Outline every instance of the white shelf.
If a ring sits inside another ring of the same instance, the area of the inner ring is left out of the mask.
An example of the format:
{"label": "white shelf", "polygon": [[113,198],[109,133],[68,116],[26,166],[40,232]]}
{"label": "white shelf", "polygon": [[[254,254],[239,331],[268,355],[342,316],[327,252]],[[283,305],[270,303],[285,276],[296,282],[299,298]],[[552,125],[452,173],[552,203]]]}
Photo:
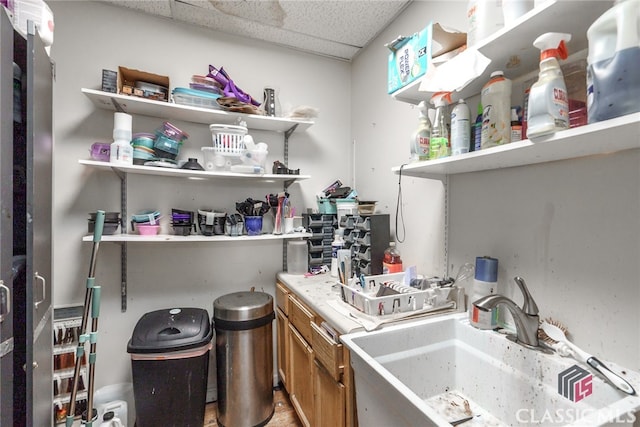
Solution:
{"label": "white shelf", "polygon": [[[572,34],[572,40],[567,44],[570,54],[587,48],[586,30],[603,13],[611,7],[612,1],[592,1],[586,2],[559,0],[551,0],[523,15],[509,27],[503,28],[480,42],[473,48],[492,61],[483,74],[474,80],[459,92],[455,92],[452,97],[454,102],[461,98],[467,98],[479,94],[484,84],[489,80],[491,72],[501,69],[509,79],[515,79],[538,68],[540,51],[531,44],[537,37],[547,32],[560,32]],[[419,79],[390,95],[396,100],[416,104],[423,100],[429,100],[433,93],[419,91],[421,79]],[[439,66],[445,74],[448,67],[456,68],[458,62],[455,57]]]}
{"label": "white shelf", "polygon": [[179,120],[203,124],[236,124],[239,117],[246,122],[249,129],[285,132],[295,127],[297,131],[305,130],[315,123],[309,120],[300,120],[276,117],[237,113],[220,110],[194,107],[136,97],[105,92],[97,90],[82,88],[82,92],[93,102],[96,107],[112,111],[123,111],[129,114],[137,114],[169,120]]}
{"label": "white shelf", "polygon": [[[102,235],[101,242],[119,242],[148,243],[164,243],[168,242],[187,243],[193,243],[204,242],[208,243],[227,242],[273,241],[274,240],[283,240],[312,237],[312,233],[294,233],[277,235],[271,234],[263,234],[255,236],[250,236],[246,235],[233,237],[224,235],[207,236],[201,235],[191,235],[187,236],[162,234],[156,235],[119,234],[109,235]],[[93,242],[93,235],[88,235],[83,237],[83,242]]]}
{"label": "white shelf", "polygon": [[207,179],[222,179],[252,181],[277,182],[285,182],[309,179],[309,175],[260,174],[248,174],[229,172],[198,171],[183,169],[177,169],[137,165],[125,166],[121,165],[117,165],[107,162],[88,160],[79,160],[80,164],[98,169],[109,170],[125,173],[185,178],[194,180]]}
{"label": "white shelf", "polygon": [[[402,168],[402,175],[431,178],[439,178],[439,176],[513,167],[595,155],[603,155],[624,150],[640,148],[640,112],[559,132],[533,141],[525,140],[451,157],[408,164]],[[401,167],[393,167],[392,171],[398,175]]]}

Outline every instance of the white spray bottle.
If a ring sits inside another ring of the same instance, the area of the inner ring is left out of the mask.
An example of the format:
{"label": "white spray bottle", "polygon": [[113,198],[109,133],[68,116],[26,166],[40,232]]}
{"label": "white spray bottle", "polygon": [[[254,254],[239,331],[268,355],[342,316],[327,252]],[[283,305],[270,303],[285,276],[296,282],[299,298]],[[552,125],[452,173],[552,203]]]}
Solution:
{"label": "white spray bottle", "polygon": [[568,54],[565,42],[571,41],[571,34],[561,33],[545,33],[537,38],[532,44],[541,50],[540,63],[540,69],[538,81],[532,85],[529,96],[527,118],[528,122],[527,137],[533,138],[569,128],[568,95],[563,75],[557,58],[566,59]]}
{"label": "white spray bottle", "polygon": [[418,106],[419,114],[419,123],[417,128],[411,137],[411,161],[417,161],[428,160],[429,154],[431,131],[431,123],[428,116],[428,110],[426,101],[421,101]]}
{"label": "white spray bottle", "polygon": [[430,150],[429,159],[435,159],[450,156],[451,154],[451,146],[449,138],[449,134],[447,125],[448,111],[448,106],[451,102],[451,92],[437,92],[431,97],[431,102],[436,108],[435,117],[432,126],[430,145]]}

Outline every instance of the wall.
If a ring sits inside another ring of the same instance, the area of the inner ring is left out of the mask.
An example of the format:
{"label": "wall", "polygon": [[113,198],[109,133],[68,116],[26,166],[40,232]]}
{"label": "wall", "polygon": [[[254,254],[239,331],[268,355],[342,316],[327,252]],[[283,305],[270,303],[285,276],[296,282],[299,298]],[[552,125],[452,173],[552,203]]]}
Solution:
{"label": "wall", "polygon": [[[247,92],[259,94],[265,84],[279,84],[282,105],[310,104],[320,109],[321,116],[307,132],[292,136],[289,164],[314,177],[291,188],[298,206],[314,206],[314,193],[336,177],[356,187],[363,199],[378,200],[378,209],[395,217],[398,179],[390,169],[407,161],[409,137],[416,125],[417,110],[386,95],[386,50],[383,45],[400,34],[416,32],[431,19],[463,30],[465,2],[415,2],[350,64],[194,28],[89,2],[50,2],[56,18],[56,39],[51,54],[57,65],[54,120],[56,137],[54,219],[55,304],[81,304],[91,244],[81,242],[88,211],[119,209],[119,180],[111,173],[91,171],[77,163],[94,140],[109,141],[113,122],[111,113],[96,109],[80,91],[82,87],[99,88],[101,68],[113,69],[119,65],[164,73],[185,86],[192,74],[204,73],[208,64],[224,65]],[[415,264],[423,274],[443,274],[448,258],[450,271],[482,254],[500,258],[500,286],[509,294],[513,288],[511,277],[517,273],[525,278],[544,315],[560,319],[572,330],[576,343],[589,351],[633,369],[640,369],[639,303],[640,215],[638,155],[637,151],[513,169],[453,176],[448,186],[449,205],[445,204],[444,182],[403,177],[402,186],[405,232],[400,221],[397,233],[406,240],[399,245],[406,264]],[[97,277],[104,288],[100,328],[98,385],[130,380],[126,344],[136,320],[145,312],[171,305],[193,305],[211,310],[212,301],[219,295],[251,286],[273,292],[273,277],[281,262],[280,245],[269,243],[232,246],[130,245],[128,312],[120,313],[119,284],[119,245],[104,243],[100,248]],[[129,179],[129,212],[146,207],[218,207],[231,210],[233,201],[249,196],[260,197],[277,189],[260,185],[250,191],[239,185],[216,182],[193,182],[186,186],[176,180],[137,176]],[[209,141],[206,128],[179,122],[193,135],[185,149],[194,154]],[[134,131],[151,130],[160,123],[158,119],[135,117]],[[270,146],[270,161],[281,157],[277,136],[259,134]],[[335,93],[352,93],[335,102]],[[445,236],[445,220],[450,221],[449,236]],[[443,252],[447,238],[449,254]],[[311,78],[331,75],[332,79]]]}
{"label": "wall", "polygon": [[[305,132],[295,132],[290,140],[289,166],[313,177],[289,188],[298,211],[315,206],[315,193],[337,178],[349,185],[351,176],[350,139],[350,97],[335,94],[350,94],[350,67],[347,63],[218,33],[94,2],[49,2],[57,21],[52,57],[56,64],[54,95],[55,156],[54,195],[54,305],[83,304],[91,244],[81,242],[89,212],[99,209],[120,211],[120,181],[114,173],[93,170],[79,164],[77,159],[89,159],[88,147],[95,141],[111,142],[113,113],[95,107],[81,92],[81,88],[100,89],[102,68],[116,70],[119,65],[170,76],[171,86],[187,86],[193,74],[206,74],[209,65],[224,66],[242,89],[261,99],[263,86],[274,85],[280,89],[279,96],[283,109],[309,104],[320,110],[320,118]],[[275,274],[282,269],[282,242],[214,244],[129,244],[127,312],[120,311],[120,248],[118,244],[103,242],[100,247],[96,277],[103,290],[100,319],[96,386],[130,381],[130,359],[125,347],[135,324],[145,312],[175,306],[192,306],[207,309],[211,315],[214,298],[228,293],[253,287],[273,294]],[[167,217],[172,207],[192,209],[215,208],[233,212],[235,202],[251,197],[258,199],[282,189],[279,184],[240,184],[228,181],[192,181],[130,174],[127,187],[129,214],[148,208],[158,208]],[[201,158],[200,147],[210,144],[211,136],[206,126],[183,122],[172,122],[191,134],[180,156]],[[269,162],[283,158],[283,136],[267,132],[251,132],[255,140],[269,143]],[[151,131],[163,122],[156,118],[133,116],[133,132]]]}
{"label": "wall", "polygon": [[[540,308],[542,317],[553,317],[566,325],[578,345],[606,360],[611,360],[631,369],[640,370],[640,314],[637,308],[640,302],[640,193],[638,189],[640,182],[640,149],[632,151],[525,167],[452,176],[448,185],[447,219],[449,223],[447,236],[438,233],[444,209],[436,206],[444,200],[441,181],[403,179],[404,212],[409,231],[405,242],[399,245],[405,262],[418,265],[418,271],[442,273],[435,267],[444,255],[438,251],[442,242],[433,236],[447,238],[449,271],[454,273],[463,262],[473,262],[476,256],[489,255],[499,259],[499,290],[521,302],[512,280],[516,274],[525,279]],[[384,93],[386,75],[384,43],[401,34],[407,35],[418,30],[431,19],[459,29],[465,29],[464,2],[415,2],[353,62],[352,77],[353,121],[352,133],[358,155],[356,178],[362,193],[384,194],[384,206],[392,213],[398,178],[390,173],[390,168],[405,162],[408,155],[408,138],[415,128],[417,113],[413,107],[395,101]]]}

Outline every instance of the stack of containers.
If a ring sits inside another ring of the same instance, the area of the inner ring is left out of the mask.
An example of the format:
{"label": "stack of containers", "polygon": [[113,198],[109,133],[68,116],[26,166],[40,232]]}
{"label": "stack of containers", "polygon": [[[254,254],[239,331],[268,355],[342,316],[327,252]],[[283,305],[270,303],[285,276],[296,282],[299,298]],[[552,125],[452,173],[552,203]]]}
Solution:
{"label": "stack of containers", "polygon": [[189,135],[167,121],[165,121],[162,126],[155,130],[156,137],[154,143],[154,148],[156,156],[159,158],[167,159],[175,161],[182,145],[187,139]]}
{"label": "stack of containers", "polygon": [[156,157],[154,148],[155,140],[155,135],[150,133],[135,133],[130,144],[133,146],[133,163],[137,165],[143,164],[147,161],[155,161]]}
{"label": "stack of containers", "polygon": [[159,233],[160,226],[159,221],[161,216],[159,211],[155,210],[149,210],[138,213],[132,216],[131,225],[132,223],[132,228],[137,230],[140,235],[155,235]]}
{"label": "stack of containers", "polygon": [[194,212],[190,211],[183,210],[177,209],[172,209],[172,213],[171,217],[172,223],[172,227],[174,234],[179,235],[190,235],[195,226],[194,217],[195,217]]}

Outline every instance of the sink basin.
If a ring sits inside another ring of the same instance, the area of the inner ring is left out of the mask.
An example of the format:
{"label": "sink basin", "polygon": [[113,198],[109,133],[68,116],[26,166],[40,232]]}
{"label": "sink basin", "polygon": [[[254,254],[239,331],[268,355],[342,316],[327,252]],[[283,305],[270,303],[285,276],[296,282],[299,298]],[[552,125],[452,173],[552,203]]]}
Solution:
{"label": "sink basin", "polygon": [[[351,364],[354,371],[358,418],[360,426],[451,426],[451,422],[474,416],[462,426],[516,426],[532,424],[540,426],[598,426],[622,424],[629,426],[640,419],[640,397],[628,395],[614,388],[600,376],[576,360],[525,348],[511,341],[498,332],[478,330],[470,325],[466,313],[459,313],[389,327],[380,331],[355,333],[341,336],[342,341],[351,350]],[[640,391],[640,374],[612,364],[608,365]]]}

